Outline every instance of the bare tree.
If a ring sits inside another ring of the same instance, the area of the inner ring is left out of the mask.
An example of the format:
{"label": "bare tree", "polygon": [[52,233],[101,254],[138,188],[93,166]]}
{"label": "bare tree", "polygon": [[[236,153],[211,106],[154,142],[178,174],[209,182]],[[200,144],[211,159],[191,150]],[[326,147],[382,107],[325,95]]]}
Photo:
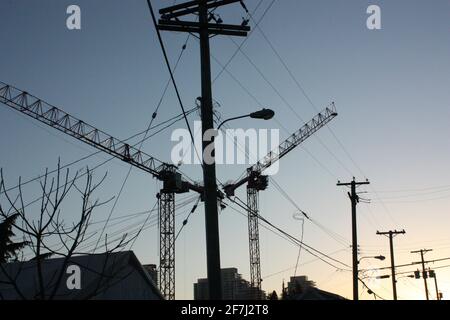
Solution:
{"label": "bare tree", "polygon": [[[112,199],[102,202],[94,197],[94,193],[105,180],[106,174],[98,182],[94,182],[92,172],[88,169],[82,174],[77,173],[71,179],[68,168],[63,173],[58,162],[58,169],[55,176],[51,178],[47,171],[39,183],[41,194],[40,198],[28,204],[25,204],[21,181],[20,177],[16,193],[13,197],[10,193],[11,189],[6,188],[2,169],[0,174],[0,217],[10,222],[13,228],[19,232],[24,246],[21,257],[17,259],[22,266],[27,261],[34,260],[38,285],[38,289],[33,298],[38,299],[53,299],[58,298],[58,291],[64,278],[66,269],[72,257],[86,253],[81,251],[82,244],[97,235],[96,232],[88,232],[94,210],[106,204]],[[81,208],[75,222],[66,222],[67,215],[63,214],[62,202],[67,199],[70,192],[77,192],[81,197]],[[26,299],[27,295],[23,293],[17,281],[22,271],[22,267],[16,268],[14,274],[6,270],[5,264],[0,264],[0,275],[3,274],[3,283],[12,286],[20,298]],[[108,261],[108,256],[104,262],[103,270],[99,273],[96,288],[86,296],[91,298],[103,290],[113,282],[114,275],[105,272]],[[132,239],[126,241],[127,235],[125,234],[114,243],[109,243],[105,236],[105,254],[110,254],[125,247]],[[43,268],[46,260],[50,257],[62,258],[62,265],[49,277],[45,277]],[[33,214],[28,212],[31,203],[40,208]],[[85,182],[80,186],[77,181],[83,176]],[[31,257],[26,258],[26,254],[31,254]]]}

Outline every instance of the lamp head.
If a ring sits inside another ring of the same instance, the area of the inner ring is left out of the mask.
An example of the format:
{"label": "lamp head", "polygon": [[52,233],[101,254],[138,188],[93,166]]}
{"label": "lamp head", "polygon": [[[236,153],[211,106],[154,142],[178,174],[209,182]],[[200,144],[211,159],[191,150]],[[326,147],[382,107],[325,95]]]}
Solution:
{"label": "lamp head", "polygon": [[250,117],[254,119],[258,119],[269,120],[273,118],[275,114],[276,113],[272,110],[263,108],[265,109],[259,110],[261,111],[254,112],[250,114]]}

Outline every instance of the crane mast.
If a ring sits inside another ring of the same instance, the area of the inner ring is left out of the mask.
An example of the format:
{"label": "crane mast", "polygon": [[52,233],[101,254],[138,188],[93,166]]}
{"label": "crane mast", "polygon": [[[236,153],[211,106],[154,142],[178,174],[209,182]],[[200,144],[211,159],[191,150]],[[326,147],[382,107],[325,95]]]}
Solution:
{"label": "crane mast", "polygon": [[159,288],[164,297],[169,300],[175,300],[175,194],[187,193],[191,190],[203,194],[203,187],[183,180],[182,175],[174,165],[165,163],[106,133],[86,123],[26,92],[4,83],[0,81],[0,102],[9,107],[75,138],[89,145],[148,173],[157,179],[163,182],[163,187],[157,195],[158,200],[160,231],[160,267]]}
{"label": "crane mast", "polygon": [[270,152],[262,159],[254,165],[247,169],[247,175],[239,181],[224,187],[224,191],[227,197],[231,197],[235,195],[235,190],[241,186],[247,183],[247,207],[248,225],[249,245],[251,286],[258,289],[259,294],[261,291],[261,272],[260,255],[259,232],[259,191],[267,190],[268,184],[268,176],[262,174],[264,170],[268,169],[271,165],[278,161],[302,143],[327,124],[338,115],[334,103],[315,116],[312,120],[304,125],[297,131],[280,144],[278,148]]}

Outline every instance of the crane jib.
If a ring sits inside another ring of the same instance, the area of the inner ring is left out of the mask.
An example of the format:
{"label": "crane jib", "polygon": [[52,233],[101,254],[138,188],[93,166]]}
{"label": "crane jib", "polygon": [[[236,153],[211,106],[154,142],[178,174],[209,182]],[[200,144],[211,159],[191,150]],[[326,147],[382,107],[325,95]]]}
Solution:
{"label": "crane jib", "polygon": [[248,169],[248,171],[257,171],[261,172],[270,167],[274,163],[279,160],[306,140],[328,123],[334,118],[338,115],[335,108],[334,103],[317,115],[310,121],[280,144],[278,153],[272,151],[265,157],[259,162],[255,165]]}
{"label": "crane jib", "polygon": [[269,153],[257,163],[247,169],[247,175],[240,180],[232,184],[225,186],[224,190],[227,196],[233,196],[236,189],[249,182],[249,176],[254,176],[254,180],[259,182],[256,185],[263,190],[266,184],[266,180],[257,180],[256,176],[261,176],[262,172],[268,168],[302,143],[327,124],[338,115],[336,109],[335,104],[331,102],[331,104],[307,123],[302,126],[299,130],[294,133],[279,145],[279,147]]}
{"label": "crane jib", "polygon": [[156,178],[162,181],[168,186],[173,186],[173,192],[178,193],[189,192],[190,189],[199,193],[200,187],[193,184],[187,183],[181,179],[182,175],[179,173],[174,165],[165,163],[118,139],[74,117],[62,110],[26,92],[4,83],[0,81],[0,102],[9,107],[75,138],[136,167],[150,174]]}

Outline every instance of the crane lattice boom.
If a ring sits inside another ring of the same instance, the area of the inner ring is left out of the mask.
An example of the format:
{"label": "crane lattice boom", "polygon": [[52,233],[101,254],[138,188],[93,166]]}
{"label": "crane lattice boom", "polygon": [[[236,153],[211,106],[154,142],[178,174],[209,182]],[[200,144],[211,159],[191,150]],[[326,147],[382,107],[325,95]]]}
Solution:
{"label": "crane lattice boom", "polygon": [[280,144],[278,148],[278,152],[274,151],[269,152],[263,159],[253,166],[247,169],[250,172],[261,172],[270,167],[274,163],[279,160],[291,151],[302,143],[337,116],[336,108],[334,102],[332,104],[299,129],[298,131],[293,134]]}
{"label": "crane lattice boom", "polygon": [[202,187],[182,180],[174,165],[165,163],[126,143],[96,128],[52,105],[26,92],[4,83],[0,81],[0,102],[22,113],[56,129],[113,156],[138,168],[150,174],[154,177],[166,183],[165,188],[170,189],[176,193],[182,193],[193,190],[202,194]]}
{"label": "crane lattice boom", "polygon": [[0,83],[0,102],[14,109],[78,139],[135,166],[151,174],[161,180],[160,171],[171,166],[137,149],[122,141],[111,136],[104,132],[65,112],[26,92],[1,82]]}
{"label": "crane lattice boom", "polygon": [[257,189],[264,190],[267,185],[266,179],[261,176],[262,172],[268,168],[302,143],[327,124],[338,115],[336,109],[335,104],[331,103],[329,107],[326,108],[284,141],[274,150],[270,151],[267,155],[255,164],[247,169],[247,175],[240,180],[232,184],[226,185],[224,188],[225,194],[229,197],[234,196],[235,190],[246,183],[252,183],[256,186],[257,185],[262,186]]}

